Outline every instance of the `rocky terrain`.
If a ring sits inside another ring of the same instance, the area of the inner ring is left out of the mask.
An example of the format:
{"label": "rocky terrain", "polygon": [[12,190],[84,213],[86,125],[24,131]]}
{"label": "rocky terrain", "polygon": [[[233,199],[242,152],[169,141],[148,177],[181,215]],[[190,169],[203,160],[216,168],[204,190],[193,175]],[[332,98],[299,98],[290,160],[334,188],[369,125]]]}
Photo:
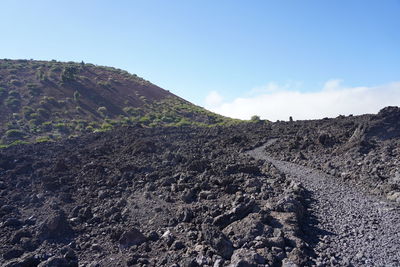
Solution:
{"label": "rocky terrain", "polygon": [[23,60],[0,60],[0,265],[10,267],[43,266],[167,266],[171,267],[224,266],[236,267],[263,266],[400,266],[400,212],[400,107],[386,107],[377,114],[305,121],[270,122],[257,119],[245,122],[223,117],[196,106],[137,76],[118,69],[83,63]]}
{"label": "rocky terrain", "polygon": [[303,223],[305,240],[309,245],[315,256],[312,264],[316,266],[398,266],[400,262],[400,207],[377,196],[350,185],[348,181],[344,181],[315,169],[293,163],[277,160],[271,157],[265,152],[265,148],[280,140],[271,138],[266,147],[262,146],[250,151],[249,154],[256,159],[262,159],[273,164],[291,180],[301,183],[306,191],[306,199],[307,215]]}
{"label": "rocky terrain", "polygon": [[275,143],[266,148],[268,153],[278,159],[289,161],[321,170],[340,179],[345,180],[361,189],[365,189],[378,195],[382,195],[393,201],[400,202],[400,107],[387,107],[375,115],[351,116],[347,117],[341,116],[337,118],[312,121],[304,121],[282,122],[275,125],[279,138]]}
{"label": "rocky terrain", "polygon": [[245,150],[259,145],[269,137],[265,133],[271,130],[265,125],[248,124],[232,127],[194,128],[190,127],[146,128],[139,126],[122,128],[108,132],[86,135],[56,143],[42,143],[30,145],[17,145],[0,151],[0,233],[1,266],[282,266],[303,265],[310,261],[308,244],[304,242],[301,222],[306,214],[303,204],[305,190],[297,182],[289,181],[282,172],[265,160],[254,160],[243,154]]}

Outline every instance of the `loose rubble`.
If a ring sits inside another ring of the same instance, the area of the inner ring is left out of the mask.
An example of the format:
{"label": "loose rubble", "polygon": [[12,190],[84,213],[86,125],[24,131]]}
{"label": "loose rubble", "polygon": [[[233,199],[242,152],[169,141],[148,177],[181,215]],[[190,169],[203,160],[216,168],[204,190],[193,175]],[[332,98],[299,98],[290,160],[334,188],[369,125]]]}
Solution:
{"label": "loose rubble", "polygon": [[312,121],[283,122],[275,125],[275,131],[280,133],[274,144],[266,148],[269,155],[277,159],[291,162],[321,170],[328,174],[350,182],[359,188],[387,198],[400,204],[400,107],[386,107],[375,115],[350,116],[346,117],[341,116],[337,118]]}
{"label": "loose rubble", "polygon": [[311,265],[318,266],[400,266],[400,207],[394,203],[388,202],[377,196],[348,185],[348,181],[344,181],[308,167],[271,158],[265,151],[265,147],[260,147],[248,152],[252,157],[267,160],[287,175],[288,179],[302,183],[307,193],[306,199],[307,215],[303,221],[304,241],[308,243],[314,255]]}
{"label": "loose rubble", "polygon": [[258,132],[249,126],[239,126],[235,128],[148,128],[133,127],[71,139],[64,142],[19,146],[0,151],[0,173],[2,182],[0,186],[0,250],[2,266],[213,266],[279,266],[283,263],[302,265],[310,259],[304,253],[307,244],[301,238],[300,221],[304,215],[303,198],[303,189],[300,185],[289,182],[282,173],[271,164],[263,160],[252,160],[242,154],[244,150],[258,145],[265,133],[261,128]]}

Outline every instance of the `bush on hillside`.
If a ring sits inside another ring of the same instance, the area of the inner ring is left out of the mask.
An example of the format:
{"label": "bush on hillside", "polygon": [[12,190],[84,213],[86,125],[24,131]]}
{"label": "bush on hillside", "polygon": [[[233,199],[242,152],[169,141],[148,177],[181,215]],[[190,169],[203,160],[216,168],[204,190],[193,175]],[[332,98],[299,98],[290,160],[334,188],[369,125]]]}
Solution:
{"label": "bush on hillside", "polygon": [[20,105],[21,105],[21,101],[20,100],[13,97],[8,97],[5,102],[7,107],[13,110],[15,110],[19,109]]}
{"label": "bush on hillside", "polygon": [[23,131],[16,129],[12,129],[7,131],[6,131],[5,135],[9,138],[21,138],[25,136],[25,133]]}
{"label": "bush on hillside", "polygon": [[250,120],[253,122],[257,122],[261,121],[260,117],[257,115],[253,115]]}
{"label": "bush on hillside", "polygon": [[72,66],[66,66],[63,70],[61,75],[61,79],[65,84],[65,82],[74,81],[75,79],[75,75],[78,71],[78,68],[76,66]]}

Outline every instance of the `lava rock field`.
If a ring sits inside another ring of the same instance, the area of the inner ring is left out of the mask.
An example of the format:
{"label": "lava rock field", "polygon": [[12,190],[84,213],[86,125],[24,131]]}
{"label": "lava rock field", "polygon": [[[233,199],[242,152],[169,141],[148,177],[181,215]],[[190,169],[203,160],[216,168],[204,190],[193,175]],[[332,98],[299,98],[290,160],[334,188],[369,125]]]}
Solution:
{"label": "lava rock field", "polygon": [[269,139],[270,126],[252,124],[232,127],[192,128],[155,128],[125,127],[109,132],[92,134],[55,143],[14,146],[0,151],[0,241],[1,266],[228,266],[291,266],[304,264],[308,261],[307,244],[302,240],[301,221],[305,214],[303,203],[304,190],[300,184],[289,181],[272,164],[246,156],[243,152],[259,145]]}

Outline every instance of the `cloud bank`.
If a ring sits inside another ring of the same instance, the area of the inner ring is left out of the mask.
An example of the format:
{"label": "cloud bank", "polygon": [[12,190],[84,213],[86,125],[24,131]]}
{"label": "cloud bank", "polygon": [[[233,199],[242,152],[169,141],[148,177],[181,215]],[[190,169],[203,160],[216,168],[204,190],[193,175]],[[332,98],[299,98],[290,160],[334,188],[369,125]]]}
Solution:
{"label": "cloud bank", "polygon": [[251,96],[247,97],[239,97],[230,102],[223,101],[223,97],[218,92],[214,91],[209,94],[206,99],[206,107],[210,110],[223,115],[235,118],[244,119],[248,119],[254,115],[258,115],[263,119],[267,119],[272,121],[279,120],[288,120],[291,115],[295,120],[312,119],[320,119],[326,117],[335,117],[339,115],[347,115],[352,114],[356,115],[368,113],[376,113],[382,108],[386,106],[400,106],[400,82],[395,82],[383,85],[372,87],[345,87],[341,85],[341,80],[328,80],[320,91],[312,92],[302,92],[298,90],[292,91],[286,86],[281,86],[268,84],[264,91],[259,88],[255,91],[254,89],[249,92]]}

